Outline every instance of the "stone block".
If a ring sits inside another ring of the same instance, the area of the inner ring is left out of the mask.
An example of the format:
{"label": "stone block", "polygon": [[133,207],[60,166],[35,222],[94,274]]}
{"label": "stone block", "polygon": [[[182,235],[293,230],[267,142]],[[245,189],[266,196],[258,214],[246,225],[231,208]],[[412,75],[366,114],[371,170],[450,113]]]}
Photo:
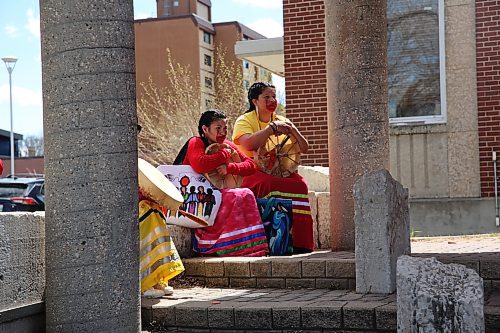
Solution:
{"label": "stone block", "polygon": [[316,286],[314,287],[321,289],[343,290],[345,290],[350,289],[348,279],[336,278],[317,278],[316,281]]}
{"label": "stone block", "polygon": [[230,277],[250,277],[250,263],[247,261],[237,261],[233,262],[229,261],[224,261],[225,276]]}
{"label": "stone block", "polygon": [[[32,304],[42,302],[44,298],[44,291],[46,287],[46,277],[45,256],[46,246],[44,213],[9,212],[0,214],[0,311],[7,309],[27,304]],[[90,281],[89,286],[96,285]],[[100,279],[97,275],[94,279]],[[99,268],[95,270],[99,273]]]}
{"label": "stone block", "polygon": [[281,289],[285,288],[285,279],[283,278],[257,278],[256,284],[257,288],[276,288]]}
{"label": "stone block", "polygon": [[301,326],[301,319],[300,306],[291,306],[283,303],[273,306],[272,312],[273,320],[273,328],[289,329],[300,328]]}
{"label": "stone block", "polygon": [[397,314],[398,332],[484,332],[485,328],[483,306],[484,301],[483,284],[482,278],[473,270],[457,264],[443,264],[434,258],[416,258],[402,255],[397,261]]}
{"label": "stone block", "polygon": [[301,265],[300,261],[288,259],[275,259],[272,263],[272,277],[301,278]]}
{"label": "stone block", "polygon": [[260,261],[256,261],[250,262],[250,276],[255,277],[270,277],[272,276],[271,265],[271,261],[269,260],[258,260]]}
{"label": "stone block", "polygon": [[222,259],[207,259],[205,260],[206,272],[206,276],[209,277],[221,277],[225,276],[225,274],[224,263]]}
{"label": "stone block", "polygon": [[331,249],[331,229],[330,206],[330,192],[316,192],[317,200],[317,207],[318,241],[318,249]]}
{"label": "stone block", "polygon": [[168,225],[168,229],[171,235],[172,239],[181,258],[190,258],[195,255],[192,249],[192,229],[183,227],[176,225]]}
{"label": "stone block", "polygon": [[317,197],[315,192],[309,191],[308,196],[309,203],[310,205],[311,215],[313,222],[313,232],[314,244],[314,248],[317,249],[319,248],[319,242],[318,244],[319,238],[318,240],[319,234],[317,216]]}
{"label": "stone block", "polygon": [[287,278],[286,281],[286,288],[294,289],[307,288],[315,288],[315,279],[311,278],[308,279],[304,278],[292,279],[294,278]]}
{"label": "stone block", "polygon": [[208,287],[229,287],[229,278],[217,277],[212,277],[208,278],[207,276],[206,281],[207,288]]}
{"label": "stone block", "polygon": [[321,278],[326,276],[326,261],[324,260],[308,260],[304,259],[302,262],[302,276],[305,277],[317,277]]}
{"label": "stone block", "polygon": [[375,324],[377,330],[381,330],[396,331],[397,329],[397,311],[396,304],[392,302],[392,303],[381,306],[375,308]]}
{"label": "stone block", "polygon": [[193,301],[191,302],[182,303],[176,305],[175,314],[176,320],[175,322],[176,326],[195,327],[208,327],[208,319],[207,302]]}
{"label": "stone block", "polygon": [[355,265],[355,260],[351,259],[337,259],[333,260],[326,260],[326,277],[333,278],[353,278],[356,276]]}
{"label": "stone block", "polygon": [[316,328],[326,328],[330,329],[335,328],[341,328],[342,316],[342,306],[347,302],[340,302],[332,301],[327,304],[313,303],[302,306],[301,311],[302,323],[302,327],[307,329]]}
{"label": "stone block", "polygon": [[[352,301],[343,306],[343,322],[345,328],[354,329],[360,329],[367,330],[375,328],[374,317],[374,302]],[[383,305],[382,303],[377,305]]]}
{"label": "stone block", "polygon": [[410,254],[410,228],[408,198],[408,191],[392,178],[387,170],[377,170],[364,175],[354,184],[355,208],[355,227],[356,291],[360,293],[384,293],[388,294],[394,292],[396,288],[396,265],[397,259],[401,254]]}
{"label": "stone block", "polygon": [[484,308],[485,320],[485,325],[488,333],[490,330],[492,333],[496,333],[498,329],[499,327],[500,329],[500,307],[496,307],[488,306]]}
{"label": "stone block", "polygon": [[256,282],[257,278],[229,278],[229,282],[231,287],[234,288],[255,288],[256,286]]}
{"label": "stone block", "polygon": [[191,258],[193,259],[183,260],[183,264],[185,268],[185,272],[186,276],[206,276],[207,273],[204,259],[202,258]]}
{"label": "stone block", "polygon": [[252,303],[254,304],[246,304],[239,308],[235,308],[235,328],[242,329],[272,329],[272,311],[270,307],[266,304]]}
{"label": "stone block", "polygon": [[480,276],[484,279],[500,280],[500,261],[496,260],[481,260],[480,263]]}
{"label": "stone block", "polygon": [[234,327],[234,309],[232,305],[227,306],[225,301],[220,304],[213,305],[208,308],[208,324],[210,328],[230,328]]}
{"label": "stone block", "polygon": [[310,191],[321,192],[329,192],[330,190],[329,185],[330,187],[329,176],[329,168],[321,166],[304,166],[300,165],[298,169],[298,173],[304,178],[307,184]]}

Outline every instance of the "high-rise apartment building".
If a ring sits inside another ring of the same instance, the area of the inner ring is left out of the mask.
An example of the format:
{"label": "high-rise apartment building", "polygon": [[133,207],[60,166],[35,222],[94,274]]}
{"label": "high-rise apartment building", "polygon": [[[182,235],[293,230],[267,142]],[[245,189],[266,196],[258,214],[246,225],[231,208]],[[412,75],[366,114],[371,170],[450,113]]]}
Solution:
{"label": "high-rise apartment building", "polygon": [[[245,89],[253,82],[261,80],[266,81],[271,81],[271,73],[250,63],[237,59],[234,53],[234,46],[237,41],[244,40],[262,39],[266,37],[235,21],[219,23],[211,23],[211,0],[157,0],[157,17],[139,20],[135,21],[136,57],[136,77],[138,86],[142,82],[146,82],[150,76],[157,86],[162,87],[167,86],[167,78],[165,72],[168,63],[167,58],[167,48],[169,49],[173,61],[184,66],[188,65],[194,75],[199,75],[202,102],[201,106],[210,107],[215,95],[215,49],[218,44],[226,49],[226,61],[234,61],[241,63]],[[138,88],[137,97],[141,97],[141,89]]]}

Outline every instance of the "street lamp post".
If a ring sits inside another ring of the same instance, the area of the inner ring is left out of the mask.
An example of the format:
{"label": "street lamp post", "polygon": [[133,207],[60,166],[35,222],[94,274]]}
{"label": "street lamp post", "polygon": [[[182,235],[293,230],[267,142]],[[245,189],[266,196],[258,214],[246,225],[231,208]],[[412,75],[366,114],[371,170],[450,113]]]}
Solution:
{"label": "street lamp post", "polygon": [[10,174],[13,175],[15,174],[14,165],[14,139],[13,122],[12,99],[12,73],[18,59],[15,57],[10,56],[8,57],[3,57],[2,59],[4,62],[6,67],[9,74],[10,101],[10,149],[11,167]]}

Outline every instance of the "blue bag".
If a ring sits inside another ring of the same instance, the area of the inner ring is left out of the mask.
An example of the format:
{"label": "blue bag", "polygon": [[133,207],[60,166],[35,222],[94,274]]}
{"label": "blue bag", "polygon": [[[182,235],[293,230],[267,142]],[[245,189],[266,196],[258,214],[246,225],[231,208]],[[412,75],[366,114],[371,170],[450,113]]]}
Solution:
{"label": "blue bag", "polygon": [[269,255],[278,256],[292,254],[293,252],[293,242],[291,233],[292,225],[292,199],[267,198],[269,199],[257,199],[257,203],[265,229],[269,248]]}

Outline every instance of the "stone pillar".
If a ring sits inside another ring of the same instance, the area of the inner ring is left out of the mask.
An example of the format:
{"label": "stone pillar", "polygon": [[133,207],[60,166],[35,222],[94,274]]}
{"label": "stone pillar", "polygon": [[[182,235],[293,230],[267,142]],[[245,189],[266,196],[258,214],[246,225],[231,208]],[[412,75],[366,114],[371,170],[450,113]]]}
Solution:
{"label": "stone pillar", "polygon": [[397,322],[398,332],[404,333],[431,332],[460,332],[481,333],[485,332],[484,313],[484,302],[483,281],[477,272],[462,265],[454,264],[444,264],[433,258],[414,258],[407,256],[401,256],[397,263]]}
{"label": "stone pillar", "polygon": [[386,0],[340,0],[336,1],[325,1],[327,58],[327,83],[330,181],[332,228],[332,250],[355,250],[353,186],[356,180],[367,172],[380,169],[389,169],[389,143],[387,97],[387,33]]}
{"label": "stone pillar", "polygon": [[355,247],[356,269],[356,293],[379,293],[390,294],[396,290],[396,265],[398,257],[404,254],[410,254],[410,224],[408,200],[408,190],[392,178],[387,170],[377,170],[364,175],[354,184],[355,208]]}
{"label": "stone pillar", "polygon": [[46,197],[46,332],[140,332],[139,264],[137,154],[134,52],[133,1],[71,0],[40,0],[44,113]]}

